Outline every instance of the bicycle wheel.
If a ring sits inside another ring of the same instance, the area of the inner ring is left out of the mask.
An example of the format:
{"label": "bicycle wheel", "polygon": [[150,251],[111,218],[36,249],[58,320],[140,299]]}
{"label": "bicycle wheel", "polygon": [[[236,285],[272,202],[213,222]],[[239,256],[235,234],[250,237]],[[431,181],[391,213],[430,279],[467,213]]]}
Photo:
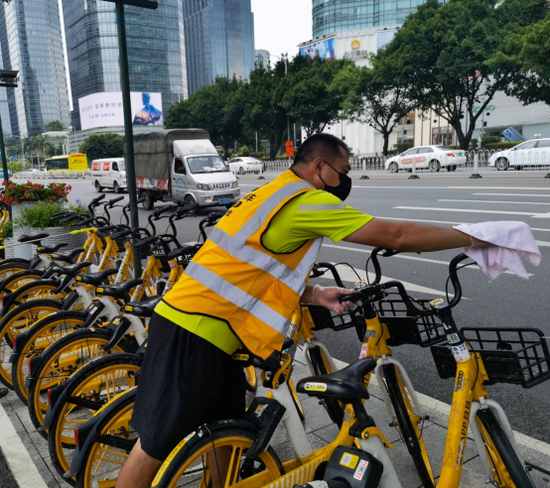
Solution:
{"label": "bicycle wheel", "polygon": [[[65,381],[76,371],[94,359],[110,353],[100,348],[110,340],[112,332],[101,329],[84,329],[75,331],[63,337],[43,352],[41,362],[33,373],[29,390],[27,404],[31,421],[36,428],[41,427],[44,421],[44,416],[48,407],[47,398],[47,390],[52,387]],[[112,348],[110,352],[132,352],[132,346],[123,338],[117,345]],[[46,438],[46,433],[40,432],[42,436]]]}
{"label": "bicycle wheel", "polygon": [[117,404],[107,411],[98,426],[97,431],[101,439],[91,443],[85,454],[85,460],[79,472],[76,476],[76,487],[81,488],[114,488],[121,468],[137,440],[139,434],[130,426],[135,400],[135,389],[116,399]]}
{"label": "bicycle wheel", "polygon": [[2,261],[0,264],[0,283],[1,283],[10,276],[14,274],[19,272],[28,270],[29,266],[29,263],[19,262],[21,261],[14,262],[10,262]]}
{"label": "bicycle wheel", "polygon": [[[27,404],[28,392],[24,386],[29,371],[28,364],[28,359],[40,354],[60,338],[80,327],[86,319],[86,315],[82,313],[70,311],[60,311],[50,304],[57,303],[50,300],[33,300],[22,305],[13,311],[14,316],[22,308],[33,306],[33,310],[39,310],[45,315],[43,319],[35,322],[25,335],[26,342],[23,347],[17,347],[16,350],[20,353],[16,358],[15,362],[11,364],[11,377],[13,388],[16,393],[23,403]],[[44,302],[41,307],[37,308],[34,302]]]}
{"label": "bicycle wheel", "polygon": [[434,487],[434,482],[433,473],[425,446],[422,437],[422,433],[418,426],[422,419],[414,412],[408,395],[402,383],[394,364],[385,364],[382,368],[386,384],[386,388],[397,420],[399,430],[407,448],[412,458],[421,481],[425,487]]}
{"label": "bicycle wheel", "polygon": [[282,465],[275,451],[270,446],[255,459],[246,459],[246,452],[253,444],[255,437],[255,433],[244,428],[228,427],[223,429],[215,430],[201,438],[194,436],[190,442],[182,447],[182,443],[171,453],[159,471],[152,486],[162,488],[174,487],[203,488],[211,486],[211,475],[217,476],[217,465],[209,466],[214,452],[213,445],[216,449],[225,448],[230,451],[230,457],[226,479],[222,485],[226,488],[252,476],[256,477],[252,486],[262,486],[278,478],[284,474]]}
{"label": "bicycle wheel", "polygon": [[26,331],[35,323],[49,314],[57,311],[60,307],[59,302],[49,301],[36,301],[36,303],[27,303],[6,315],[0,322],[0,382],[9,388],[13,388],[12,375],[11,377],[12,365],[9,361],[13,348],[13,341],[14,337]]}
{"label": "bicycle wheel", "polygon": [[39,280],[42,276],[42,270],[25,270],[20,272],[13,274],[7,278],[1,283],[0,290],[0,300],[6,293],[10,293],[27,284]]}
{"label": "bicycle wheel", "polygon": [[482,410],[478,411],[476,419],[485,444],[485,448],[495,483],[497,487],[516,488],[536,488],[527,472],[523,464],[518,457],[495,414],[490,408]]}
{"label": "bicycle wheel", "polygon": [[21,304],[30,300],[39,299],[48,299],[61,302],[66,297],[68,293],[66,290],[58,291],[59,283],[55,281],[45,280],[35,280],[32,282],[27,283],[15,290],[11,294],[9,298],[9,303],[4,305],[3,316],[7,313],[13,310]]}
{"label": "bicycle wheel", "polygon": [[[118,394],[136,385],[135,373],[141,368],[142,356],[123,353],[103,357],[91,362],[72,376],[65,384],[67,385],[57,400],[63,406],[57,410],[48,432],[48,443],[51,461],[56,470],[61,476],[69,470],[75,447],[74,429],[92,418],[94,412],[110,401]],[[69,484],[74,485],[74,480],[68,479]]]}
{"label": "bicycle wheel", "polygon": [[[321,401],[328,413],[331,420],[340,428],[343,420],[343,407],[337,399],[329,397],[327,397],[321,400]],[[307,350],[308,352],[316,375],[322,375],[330,373],[329,368],[325,360],[323,352],[317,345]]]}

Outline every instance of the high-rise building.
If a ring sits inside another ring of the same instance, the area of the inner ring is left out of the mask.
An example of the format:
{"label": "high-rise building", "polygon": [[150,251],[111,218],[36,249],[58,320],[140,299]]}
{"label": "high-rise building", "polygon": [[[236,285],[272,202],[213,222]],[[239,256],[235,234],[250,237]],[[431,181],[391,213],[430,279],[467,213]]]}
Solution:
{"label": "high-rise building", "polygon": [[256,65],[260,66],[269,67],[270,65],[270,55],[269,51],[265,50],[261,49],[263,50],[256,50],[255,53],[255,61]]}
{"label": "high-rise building", "polygon": [[[418,5],[424,4],[426,0],[313,0],[313,39],[342,31],[397,24],[402,24],[409,14],[416,11]],[[440,3],[445,3],[445,0],[440,0]]]}
{"label": "high-rise building", "polygon": [[194,93],[203,86],[210,85],[217,76],[234,77],[246,79],[253,68],[255,59],[253,14],[251,11],[250,0],[183,0],[184,29],[187,60],[187,73],[189,93]]}
{"label": "high-rise building", "polygon": [[18,88],[6,88],[10,118],[11,134],[17,137],[32,137],[44,131],[44,125],[58,119],[64,126],[68,126],[70,122],[69,114],[70,110],[58,4],[58,0],[26,0],[0,4],[0,42],[2,53],[2,69],[19,71]]}
{"label": "high-rise building", "polygon": [[[160,92],[162,96],[162,106],[165,113],[172,104],[187,98],[187,85],[183,23],[182,0],[162,0],[156,10],[125,6],[126,35],[129,66],[130,90],[137,92]],[[78,99],[98,92],[121,92],[118,45],[115,11],[115,4],[108,2],[84,0],[63,0],[63,10],[73,103],[72,120],[75,130],[81,129]]]}

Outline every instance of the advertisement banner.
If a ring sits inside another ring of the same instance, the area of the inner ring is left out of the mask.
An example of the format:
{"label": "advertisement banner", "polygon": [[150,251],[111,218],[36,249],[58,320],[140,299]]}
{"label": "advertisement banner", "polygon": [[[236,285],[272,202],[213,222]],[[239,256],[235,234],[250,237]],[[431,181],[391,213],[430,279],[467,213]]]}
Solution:
{"label": "advertisement banner", "polygon": [[397,31],[395,30],[386,30],[382,31],[378,31],[377,34],[377,52],[379,52],[385,49],[388,44],[392,41]]}
{"label": "advertisement banner", "polygon": [[331,59],[335,59],[335,38],[331,38],[329,39],[323,40],[300,48],[300,55],[309,57],[313,59],[317,57],[328,60]]}
{"label": "advertisement banner", "polygon": [[[86,96],[79,99],[79,110],[82,130],[99,127],[124,126],[122,92],[103,92]],[[162,101],[162,94],[153,92],[131,92],[130,96],[131,100],[132,121],[133,125],[162,126],[163,122]]]}

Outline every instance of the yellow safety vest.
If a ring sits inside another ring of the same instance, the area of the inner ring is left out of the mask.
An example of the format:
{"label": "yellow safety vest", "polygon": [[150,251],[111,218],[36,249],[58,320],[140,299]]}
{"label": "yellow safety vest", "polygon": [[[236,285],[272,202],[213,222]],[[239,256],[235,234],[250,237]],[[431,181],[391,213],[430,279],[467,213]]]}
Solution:
{"label": "yellow safety vest", "polygon": [[271,252],[262,245],[261,238],[273,218],[284,205],[297,195],[315,188],[289,170],[270,183],[246,195],[229,210],[211,233],[208,240],[197,254],[175,286],[164,298],[170,306],[185,313],[205,315],[224,320],[247,348],[253,353],[265,359],[275,350],[280,350],[293,312],[306,286],[308,277],[321,247],[322,238],[311,239],[294,252],[283,254]]}

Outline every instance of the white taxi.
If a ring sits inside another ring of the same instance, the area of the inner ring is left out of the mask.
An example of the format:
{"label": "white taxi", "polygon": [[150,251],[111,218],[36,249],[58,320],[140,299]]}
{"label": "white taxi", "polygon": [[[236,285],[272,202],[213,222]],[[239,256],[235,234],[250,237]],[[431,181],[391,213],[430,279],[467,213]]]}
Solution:
{"label": "white taxi", "polygon": [[237,157],[232,159],[227,163],[231,172],[235,174],[242,175],[246,173],[252,173],[259,174],[263,172],[263,164],[260,160],[250,157]]}
{"label": "white taxi", "polygon": [[531,140],[522,143],[510,149],[496,152],[488,159],[488,167],[496,167],[500,171],[504,171],[510,168],[520,170],[524,167],[538,167],[550,165],[550,138]]}
{"label": "white taxi", "polygon": [[392,173],[396,173],[402,169],[406,169],[410,171],[415,164],[416,169],[423,169],[427,168],[433,172],[438,172],[441,168],[445,168],[449,171],[455,171],[459,165],[464,165],[466,162],[466,155],[464,151],[451,149],[445,146],[437,145],[431,145],[412,148],[397,156],[392,157],[386,160],[385,167]]}

